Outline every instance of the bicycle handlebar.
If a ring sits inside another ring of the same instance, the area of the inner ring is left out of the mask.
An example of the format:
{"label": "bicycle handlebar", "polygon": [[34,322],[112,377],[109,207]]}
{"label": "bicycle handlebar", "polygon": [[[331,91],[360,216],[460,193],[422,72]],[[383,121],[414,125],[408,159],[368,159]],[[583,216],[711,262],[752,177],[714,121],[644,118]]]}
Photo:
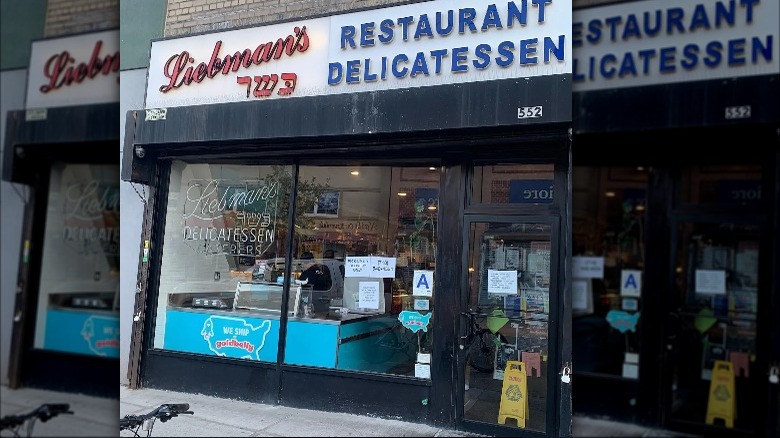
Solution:
{"label": "bicycle handlebar", "polygon": [[70,405],[66,403],[51,404],[46,403],[25,414],[17,415],[9,415],[0,419],[0,430],[19,427],[27,421],[33,418],[37,418],[44,422],[60,414],[74,414],[70,409]]}
{"label": "bicycle handlebar", "polygon": [[152,418],[160,419],[161,422],[165,422],[174,417],[181,414],[193,414],[195,413],[189,410],[189,404],[184,403],[182,404],[162,404],[146,414],[136,415],[127,415],[120,419],[120,430],[126,429],[142,425],[147,420],[154,419]]}

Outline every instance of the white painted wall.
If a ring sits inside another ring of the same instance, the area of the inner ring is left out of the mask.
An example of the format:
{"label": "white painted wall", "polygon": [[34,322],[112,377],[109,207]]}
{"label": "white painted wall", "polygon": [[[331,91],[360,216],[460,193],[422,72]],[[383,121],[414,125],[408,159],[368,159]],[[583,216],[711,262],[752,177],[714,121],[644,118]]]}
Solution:
{"label": "white painted wall", "polygon": [[[2,181],[0,185],[0,383],[8,385],[8,365],[9,361],[16,285],[20,252],[24,205],[18,193],[29,193],[29,187]],[[23,69],[0,71],[0,170],[3,161],[7,111],[24,109],[24,93],[26,85],[27,70]]]}
{"label": "white painted wall", "polygon": [[[120,345],[120,384],[128,384],[127,371],[129,359],[129,353],[132,330],[132,323],[141,239],[144,205],[139,194],[143,196],[148,195],[149,191],[148,187],[122,181],[120,185],[121,204],[120,225],[120,328],[121,332]],[[146,69],[125,70],[120,72],[120,149],[119,153],[120,163],[122,159],[122,150],[125,132],[126,111],[143,108],[146,77]]]}

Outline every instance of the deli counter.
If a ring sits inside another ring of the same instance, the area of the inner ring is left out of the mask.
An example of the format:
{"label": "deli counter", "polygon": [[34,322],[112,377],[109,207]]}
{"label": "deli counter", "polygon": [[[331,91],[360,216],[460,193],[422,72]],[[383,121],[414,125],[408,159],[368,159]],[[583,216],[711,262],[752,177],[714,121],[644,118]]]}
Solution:
{"label": "deli counter", "polygon": [[[272,282],[238,282],[235,292],[169,293],[164,324],[164,349],[185,352],[262,361],[275,363],[277,357],[283,286]],[[306,286],[293,285],[288,302],[289,310],[284,362],[288,364],[368,371],[384,372],[396,365],[395,357],[404,355],[378,354],[378,350],[398,348],[384,341],[393,330],[398,330],[400,324],[397,317],[384,311],[343,307],[341,298],[324,297]]]}

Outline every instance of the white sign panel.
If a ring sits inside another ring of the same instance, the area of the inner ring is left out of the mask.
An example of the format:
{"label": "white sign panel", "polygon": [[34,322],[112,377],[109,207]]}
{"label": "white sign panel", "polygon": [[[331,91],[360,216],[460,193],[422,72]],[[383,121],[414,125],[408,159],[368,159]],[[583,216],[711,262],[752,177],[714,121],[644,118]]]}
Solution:
{"label": "white sign panel", "polygon": [[370,277],[371,271],[371,257],[352,257],[348,256],[345,260],[345,277]]}
{"label": "white sign panel", "polygon": [[370,277],[377,278],[394,278],[395,276],[396,261],[395,258],[381,257],[370,257],[370,263],[371,261],[370,269],[371,267]]}
{"label": "white sign panel", "polygon": [[379,309],[379,282],[359,282],[359,300],[358,307],[365,309]]}
{"label": "white sign panel", "polygon": [[432,297],[433,293],[433,271],[425,270],[415,270],[413,278],[413,295],[417,296],[421,296]]}
{"label": "white sign panel", "polygon": [[703,294],[716,294],[721,295],[726,293],[726,282],[725,280],[726,276],[724,270],[701,270],[697,269],[695,272],[695,292]]}
{"label": "white sign panel", "polygon": [[40,40],[32,42],[26,97],[26,108],[49,108],[104,103],[119,102],[119,30],[112,30],[61,38]]}
{"label": "white sign panel", "polygon": [[641,297],[641,270],[621,270],[621,295],[629,297]]}
{"label": "white sign panel", "polygon": [[571,73],[571,2],[561,0],[538,2],[518,0],[508,2],[437,0],[251,28],[158,41],[152,43],[146,95],[146,108],[289,98],[407,88]]}
{"label": "white sign panel", "polygon": [[428,364],[424,364],[416,363],[415,366],[415,377],[417,378],[421,378],[430,379],[431,376],[430,371],[430,365]]}
{"label": "white sign panel", "polygon": [[572,258],[572,274],[573,278],[579,278],[583,279],[590,278],[603,279],[604,275],[604,257],[594,257],[576,256]]}
{"label": "white sign panel", "polygon": [[778,0],[709,0],[687,1],[652,0],[628,2],[603,7],[579,9],[574,12],[572,40],[574,53],[573,66],[573,88],[574,92],[761,75],[780,74],[780,29],[778,22],[780,8]]}
{"label": "white sign panel", "polygon": [[488,293],[501,294],[517,294],[517,271],[508,271],[488,270]]}
{"label": "white sign panel", "polygon": [[572,310],[588,310],[589,308],[588,295],[590,291],[588,285],[589,287],[589,280],[573,280],[572,283]]}

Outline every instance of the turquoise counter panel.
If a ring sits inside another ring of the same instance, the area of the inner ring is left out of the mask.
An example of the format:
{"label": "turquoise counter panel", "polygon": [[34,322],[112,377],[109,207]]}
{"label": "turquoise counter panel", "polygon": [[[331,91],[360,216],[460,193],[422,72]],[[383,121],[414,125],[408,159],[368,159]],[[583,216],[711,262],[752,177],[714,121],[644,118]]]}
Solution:
{"label": "turquoise counter panel", "polygon": [[115,358],[119,358],[119,316],[94,314],[84,311],[48,310],[46,316],[46,328],[44,340],[44,348],[50,350],[89,355]]}
{"label": "turquoise counter panel", "polygon": [[276,362],[279,331],[279,320],[265,319],[254,317],[219,315],[211,315],[207,313],[166,310],[166,317],[164,343],[164,349],[186,352],[272,362]]}
{"label": "turquoise counter panel", "polygon": [[338,346],[338,325],[317,323],[313,320],[304,322],[290,321],[288,324],[285,351],[285,363],[290,364],[335,368],[336,364],[336,354]]}

